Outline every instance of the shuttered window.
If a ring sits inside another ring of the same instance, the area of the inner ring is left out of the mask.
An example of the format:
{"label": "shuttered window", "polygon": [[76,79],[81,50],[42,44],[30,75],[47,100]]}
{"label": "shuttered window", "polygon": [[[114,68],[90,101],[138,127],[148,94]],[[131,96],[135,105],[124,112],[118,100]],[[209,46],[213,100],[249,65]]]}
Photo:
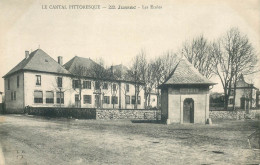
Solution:
{"label": "shuttered window", "polygon": [[13,95],[15,101],[16,99],[16,91],[14,91],[14,97]]}
{"label": "shuttered window", "polygon": [[57,80],[58,80],[57,83],[58,87],[62,87],[62,77],[58,77]]}
{"label": "shuttered window", "polygon": [[77,88],[79,88],[80,83],[79,80],[73,80],[72,82],[73,84],[72,85],[74,89]]}
{"label": "shuttered window", "polygon": [[104,96],[104,104],[110,104],[110,97],[108,96]]}
{"label": "shuttered window", "polygon": [[51,91],[47,91],[46,94],[46,103],[54,103],[54,93]]}
{"label": "shuttered window", "polygon": [[91,89],[91,81],[83,81],[83,89]]}
{"label": "shuttered window", "polygon": [[113,91],[116,91],[116,84],[113,84]]}
{"label": "shuttered window", "polygon": [[92,100],[91,95],[85,95],[83,96],[84,98],[84,104],[91,104],[92,102]]}
{"label": "shuttered window", "polygon": [[126,92],[129,92],[129,84],[126,84]]}
{"label": "shuttered window", "polygon": [[43,103],[43,95],[42,91],[34,91],[34,103]]}
{"label": "shuttered window", "polygon": [[41,85],[41,75],[36,75],[36,85]]}
{"label": "shuttered window", "polygon": [[7,82],[8,86],[8,90],[10,90],[10,79],[8,79]]}
{"label": "shuttered window", "polygon": [[128,95],[127,94],[125,99],[127,100],[125,100],[126,104],[130,104],[130,96]]}
{"label": "shuttered window", "polygon": [[118,97],[116,96],[112,96],[112,104],[118,104]]}
{"label": "shuttered window", "polygon": [[17,88],[19,88],[19,74],[17,77]]}
{"label": "shuttered window", "polygon": [[108,83],[104,83],[103,85],[103,89],[108,89]]}
{"label": "shuttered window", "polygon": [[57,99],[57,103],[58,103],[61,104],[59,103],[64,104],[64,93],[62,92],[57,92],[57,96],[56,94]]}
{"label": "shuttered window", "polygon": [[135,104],[136,101],[135,96],[132,96],[131,99],[131,103],[134,104]]}

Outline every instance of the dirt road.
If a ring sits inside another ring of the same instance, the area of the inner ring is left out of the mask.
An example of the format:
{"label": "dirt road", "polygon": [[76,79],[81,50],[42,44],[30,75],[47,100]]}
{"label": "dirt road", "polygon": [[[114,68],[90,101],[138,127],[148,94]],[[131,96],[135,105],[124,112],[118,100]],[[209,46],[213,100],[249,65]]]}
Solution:
{"label": "dirt road", "polygon": [[15,115],[0,116],[0,143],[6,164],[99,164],[253,164],[260,163],[260,151],[256,150],[250,149],[246,138],[253,132],[260,127],[259,121],[236,121],[219,123],[211,126],[205,125],[167,125],[151,123],[136,123],[129,121],[106,121],[86,120],[64,119],[46,119],[38,117]]}

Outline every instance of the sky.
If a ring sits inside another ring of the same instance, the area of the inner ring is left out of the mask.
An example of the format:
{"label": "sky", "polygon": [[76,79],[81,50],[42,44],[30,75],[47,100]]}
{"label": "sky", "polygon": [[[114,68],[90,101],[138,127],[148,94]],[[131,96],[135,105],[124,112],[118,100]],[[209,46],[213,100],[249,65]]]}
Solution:
{"label": "sky", "polygon": [[[167,51],[177,52],[185,41],[200,35],[203,35],[211,41],[215,40],[224,35],[231,27],[238,27],[241,32],[247,35],[250,41],[256,50],[260,62],[260,0],[250,0],[246,1],[238,0],[184,0],[180,1],[158,0],[141,0],[137,1],[131,0],[44,0],[0,0],[0,76],[2,77],[25,57],[25,50],[33,51],[40,48],[56,60],[58,56],[63,56],[64,64],[76,55],[82,57],[90,58],[94,60],[101,58],[105,61],[106,65],[112,65],[121,64],[129,66],[133,57],[137,55],[143,48],[146,52],[149,60],[161,55]],[[68,5],[101,5],[101,10],[77,9],[68,9]],[[254,83],[256,87],[260,88],[260,75],[256,74],[247,78],[248,81]],[[126,5],[137,6],[137,10],[107,9],[113,5],[117,7]],[[217,78],[213,78],[212,81],[219,83],[211,90],[216,91],[222,91],[221,84]],[[62,5],[67,7],[67,9],[50,9],[54,5]],[[2,78],[0,81],[0,91],[4,91],[4,82]],[[150,9],[150,5],[161,6],[161,9]],[[149,9],[142,9],[143,6],[148,6]],[[46,5],[47,9],[42,8]]]}

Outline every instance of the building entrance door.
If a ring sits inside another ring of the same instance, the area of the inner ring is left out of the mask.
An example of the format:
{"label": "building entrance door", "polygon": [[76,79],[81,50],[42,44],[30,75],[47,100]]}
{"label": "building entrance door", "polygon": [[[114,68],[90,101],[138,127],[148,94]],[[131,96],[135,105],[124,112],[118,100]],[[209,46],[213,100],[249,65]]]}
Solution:
{"label": "building entrance door", "polygon": [[100,108],[100,95],[95,95],[95,106],[96,108]]}
{"label": "building entrance door", "polygon": [[184,100],[183,107],[183,123],[194,123],[194,103],[193,99],[189,98],[188,98]]}

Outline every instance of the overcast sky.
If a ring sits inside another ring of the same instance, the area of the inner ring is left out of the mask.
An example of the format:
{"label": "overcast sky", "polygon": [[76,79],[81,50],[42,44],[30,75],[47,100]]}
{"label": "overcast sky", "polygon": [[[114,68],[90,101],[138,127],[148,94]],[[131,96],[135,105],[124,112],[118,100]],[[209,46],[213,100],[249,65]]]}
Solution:
{"label": "overcast sky", "polygon": [[[52,0],[48,1],[20,0],[0,0],[0,76],[3,76],[23,59],[25,55],[25,50],[33,51],[39,47],[56,60],[58,56],[63,56],[65,63],[76,55],[83,57],[89,57],[94,60],[102,57],[107,65],[116,64],[123,64],[127,66],[130,64],[131,60],[141,49],[145,49],[150,59],[160,55],[168,50],[177,51],[185,40],[189,40],[196,36],[203,34],[208,40],[213,40],[223,35],[232,27],[238,27],[243,34],[247,34],[250,40],[259,54],[260,50],[260,0],[254,0],[245,1],[235,0],[211,0],[203,1],[205,0],[163,1],[159,0],[149,1],[138,1],[129,0],[117,1],[105,0],[101,1],[97,0],[88,1],[72,0]],[[133,10],[110,10],[106,8],[99,10],[90,10],[42,9],[42,5],[47,5],[48,9],[52,4],[57,5],[86,5],[94,4],[103,7],[108,7],[108,5],[135,5],[140,8]],[[142,9],[142,5],[160,5],[163,9],[151,10],[146,10]],[[256,83],[255,84],[260,89],[260,77],[258,73],[253,79],[247,78]],[[213,88],[214,91],[222,90],[220,84]],[[0,83],[0,91],[4,90],[3,78]]]}

